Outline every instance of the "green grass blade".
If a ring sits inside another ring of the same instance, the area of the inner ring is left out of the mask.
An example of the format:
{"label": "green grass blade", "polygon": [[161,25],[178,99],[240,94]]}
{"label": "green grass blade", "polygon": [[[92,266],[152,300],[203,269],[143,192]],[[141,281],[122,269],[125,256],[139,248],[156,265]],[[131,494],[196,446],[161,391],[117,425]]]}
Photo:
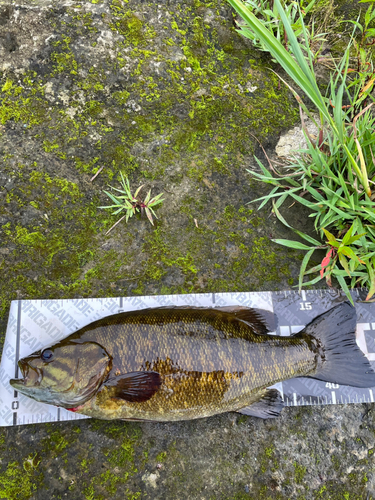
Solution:
{"label": "green grass blade", "polygon": [[369,276],[369,288],[368,293],[366,299],[367,300],[371,299],[375,292],[375,272],[371,262],[369,263],[367,267],[368,272]]}
{"label": "green grass blade", "polygon": [[313,285],[319,282],[322,279],[319,274],[317,277],[309,281],[304,283],[303,285],[306,286]]}
{"label": "green grass blade", "polygon": [[309,202],[309,201],[293,193],[291,193],[291,196],[299,202],[309,208],[316,210],[316,203]]}
{"label": "green grass blade", "polygon": [[353,306],[354,306],[354,303],[350,293],[349,289],[345,280],[344,277],[337,275],[336,274],[336,278],[345,294]]}
{"label": "green grass blade", "polygon": [[272,241],[276,243],[293,249],[302,250],[310,250],[311,248],[302,243],[296,241],[283,239],[272,239]]}
{"label": "green grass blade", "polygon": [[325,202],[320,202],[325,205],[342,217],[344,219],[351,220],[355,217],[352,214],[345,212],[341,210],[336,207],[331,203],[328,201],[323,201]]}
{"label": "green grass blade", "polygon": [[303,284],[303,279],[306,268],[309,261],[315,249],[310,249],[305,255],[302,262],[299,275],[299,291],[301,291]]}
{"label": "green grass blade", "polygon": [[300,231],[295,229],[287,223],[287,222],[281,214],[278,209],[278,208],[274,202],[273,204],[273,208],[275,213],[277,217],[284,225],[292,230],[299,236],[315,246],[320,247],[321,243],[310,236]]}
{"label": "green grass blade", "polygon": [[103,191],[117,206],[122,204],[117,197],[113,196],[110,192],[106,191]]}
{"label": "green grass blade", "polygon": [[116,215],[121,212],[121,211],[125,209],[125,207],[120,207],[119,209],[111,213],[113,214],[110,215]]}

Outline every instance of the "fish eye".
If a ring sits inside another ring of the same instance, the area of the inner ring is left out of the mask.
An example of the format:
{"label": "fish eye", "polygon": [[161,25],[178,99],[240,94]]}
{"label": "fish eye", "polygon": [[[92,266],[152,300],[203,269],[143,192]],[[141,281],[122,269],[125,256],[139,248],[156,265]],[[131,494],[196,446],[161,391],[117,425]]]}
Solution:
{"label": "fish eye", "polygon": [[42,351],[41,356],[42,360],[45,361],[51,361],[53,357],[53,353],[51,349],[46,349]]}

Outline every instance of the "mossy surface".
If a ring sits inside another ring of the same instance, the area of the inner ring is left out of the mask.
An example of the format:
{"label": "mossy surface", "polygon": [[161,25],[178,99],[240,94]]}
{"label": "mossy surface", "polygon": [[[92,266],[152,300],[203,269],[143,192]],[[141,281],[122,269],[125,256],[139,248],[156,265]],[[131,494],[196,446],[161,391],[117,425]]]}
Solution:
{"label": "mossy surface", "polygon": [[[292,97],[263,62],[233,31],[230,8],[222,0],[206,5],[194,2],[157,7],[157,20],[154,3],[144,4],[140,13],[138,2],[114,0],[92,4],[79,3],[46,13],[42,31],[51,35],[46,46],[37,46],[27,62],[18,52],[18,66],[10,67],[4,62],[0,83],[0,120],[2,124],[2,162],[0,222],[1,238],[1,268],[5,278],[1,287],[1,311],[4,319],[11,299],[18,297],[63,297],[143,293],[243,290],[280,286],[279,268],[286,284],[292,281],[286,253],[268,245],[274,223],[252,213],[244,203],[254,197],[244,166],[251,162],[256,143],[253,136],[264,142],[295,121],[297,116]],[[160,220],[155,228],[139,218],[117,227],[108,237],[103,236],[116,219],[98,206],[107,204],[103,191],[109,181],[116,184],[120,170],[129,176],[134,187],[142,183],[156,191],[165,191],[165,203],[158,212]],[[102,166],[106,167],[92,184],[89,179]],[[26,24],[32,21],[30,12],[26,10],[22,21]],[[4,23],[10,22],[13,11],[4,11]],[[13,137],[23,141],[15,148]],[[228,209],[237,214],[229,217]]]}
{"label": "mossy surface", "polygon": [[[56,3],[39,0],[32,2],[0,2],[0,104],[0,345],[3,340],[10,301],[19,298],[56,298],[283,289],[295,283],[301,255],[274,245],[269,239],[290,236],[266,210],[259,212],[247,202],[265,193],[267,188],[250,180],[245,168],[254,168],[253,154],[263,157],[255,136],[271,155],[279,134],[299,118],[293,97],[268,68],[272,63],[235,33],[231,9],[224,0],[155,3],[151,0],[97,0]],[[336,433],[331,410],[289,410],[279,422],[264,422],[242,416],[224,415],[208,420],[175,424],[115,423],[87,421],[0,429],[0,499],[174,499],[359,498],[374,486],[372,459],[374,424],[371,414],[363,425],[359,406],[353,415],[347,410],[340,414],[351,430],[362,438],[365,445]],[[158,209],[155,227],[139,215],[104,235],[117,219],[98,207],[109,203],[103,190],[118,184],[120,170],[129,177],[133,189],[145,183],[144,192],[164,193],[165,203]],[[291,209],[289,221],[305,224],[305,213]],[[90,181],[102,166],[101,174]]]}

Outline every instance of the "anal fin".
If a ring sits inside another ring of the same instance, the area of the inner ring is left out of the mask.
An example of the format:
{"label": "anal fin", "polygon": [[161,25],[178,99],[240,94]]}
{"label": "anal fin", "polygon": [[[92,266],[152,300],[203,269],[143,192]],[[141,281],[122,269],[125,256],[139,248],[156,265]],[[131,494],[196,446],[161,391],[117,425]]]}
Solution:
{"label": "anal fin", "polygon": [[284,403],[279,391],[276,389],[267,389],[264,396],[258,401],[247,407],[237,410],[237,412],[245,415],[252,416],[264,419],[275,418],[279,416],[284,406]]}

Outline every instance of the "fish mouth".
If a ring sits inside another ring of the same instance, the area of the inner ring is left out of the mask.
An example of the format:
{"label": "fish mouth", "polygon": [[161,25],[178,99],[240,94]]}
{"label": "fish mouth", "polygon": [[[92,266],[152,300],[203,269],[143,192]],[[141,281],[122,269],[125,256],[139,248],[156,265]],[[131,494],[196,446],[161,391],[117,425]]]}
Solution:
{"label": "fish mouth", "polygon": [[32,387],[39,386],[43,378],[41,370],[37,368],[31,367],[26,361],[22,359],[18,361],[18,365],[21,372],[23,378],[15,379],[11,379],[10,382],[11,386],[17,389],[18,388]]}

